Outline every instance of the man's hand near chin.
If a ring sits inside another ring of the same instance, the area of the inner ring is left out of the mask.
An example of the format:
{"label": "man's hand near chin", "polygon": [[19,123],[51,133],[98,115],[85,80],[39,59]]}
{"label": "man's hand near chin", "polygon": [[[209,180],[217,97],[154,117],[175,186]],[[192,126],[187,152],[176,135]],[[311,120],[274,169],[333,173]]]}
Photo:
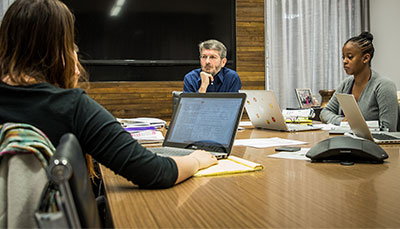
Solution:
{"label": "man's hand near chin", "polygon": [[208,85],[209,87],[210,82],[212,83],[214,81],[213,76],[209,73],[202,71],[200,74],[202,82],[200,87],[199,89],[199,93],[205,93],[207,89]]}

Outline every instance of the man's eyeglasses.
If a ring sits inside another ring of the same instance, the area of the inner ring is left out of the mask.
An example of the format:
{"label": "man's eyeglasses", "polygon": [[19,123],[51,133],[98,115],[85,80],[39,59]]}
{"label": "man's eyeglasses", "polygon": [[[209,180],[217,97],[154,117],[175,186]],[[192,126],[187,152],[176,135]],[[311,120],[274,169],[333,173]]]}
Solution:
{"label": "man's eyeglasses", "polygon": [[209,57],[210,61],[214,61],[220,58],[218,57],[220,56],[213,55],[209,56],[205,55],[200,55],[200,59],[205,60],[207,60]]}

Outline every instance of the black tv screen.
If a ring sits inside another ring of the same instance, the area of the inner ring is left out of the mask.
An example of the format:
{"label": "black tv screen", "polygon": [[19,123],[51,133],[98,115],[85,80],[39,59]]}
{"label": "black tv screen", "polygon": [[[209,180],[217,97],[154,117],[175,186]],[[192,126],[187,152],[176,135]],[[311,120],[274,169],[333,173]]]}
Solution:
{"label": "black tv screen", "polygon": [[226,45],[228,52],[227,56],[228,62],[227,67],[235,69],[236,55],[235,14],[235,0],[141,0],[63,0],[75,15],[76,40],[80,50],[79,55],[82,62],[90,74],[91,81],[140,80],[183,80],[183,76],[189,71],[200,66],[199,59],[198,44],[202,41],[209,39],[218,39]]}

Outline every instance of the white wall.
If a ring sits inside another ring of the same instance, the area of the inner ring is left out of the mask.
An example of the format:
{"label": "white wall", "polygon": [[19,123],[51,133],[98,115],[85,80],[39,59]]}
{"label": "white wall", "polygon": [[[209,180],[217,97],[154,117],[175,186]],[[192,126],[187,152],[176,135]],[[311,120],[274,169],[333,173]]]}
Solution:
{"label": "white wall", "polygon": [[370,30],[374,37],[375,56],[372,61],[372,68],[382,75],[389,78],[394,81],[397,87],[397,90],[400,90],[400,15],[400,0],[370,0]]}

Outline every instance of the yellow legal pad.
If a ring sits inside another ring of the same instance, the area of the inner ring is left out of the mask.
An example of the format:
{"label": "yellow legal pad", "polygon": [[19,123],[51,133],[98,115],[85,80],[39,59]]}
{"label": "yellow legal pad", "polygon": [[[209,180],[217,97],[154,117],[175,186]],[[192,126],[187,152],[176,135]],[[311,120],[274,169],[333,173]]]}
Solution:
{"label": "yellow legal pad", "polygon": [[231,155],[226,159],[224,159],[218,160],[218,164],[209,167],[198,171],[194,176],[196,177],[209,176],[221,175],[238,173],[249,172],[260,170],[264,169],[264,165],[256,163]]}

